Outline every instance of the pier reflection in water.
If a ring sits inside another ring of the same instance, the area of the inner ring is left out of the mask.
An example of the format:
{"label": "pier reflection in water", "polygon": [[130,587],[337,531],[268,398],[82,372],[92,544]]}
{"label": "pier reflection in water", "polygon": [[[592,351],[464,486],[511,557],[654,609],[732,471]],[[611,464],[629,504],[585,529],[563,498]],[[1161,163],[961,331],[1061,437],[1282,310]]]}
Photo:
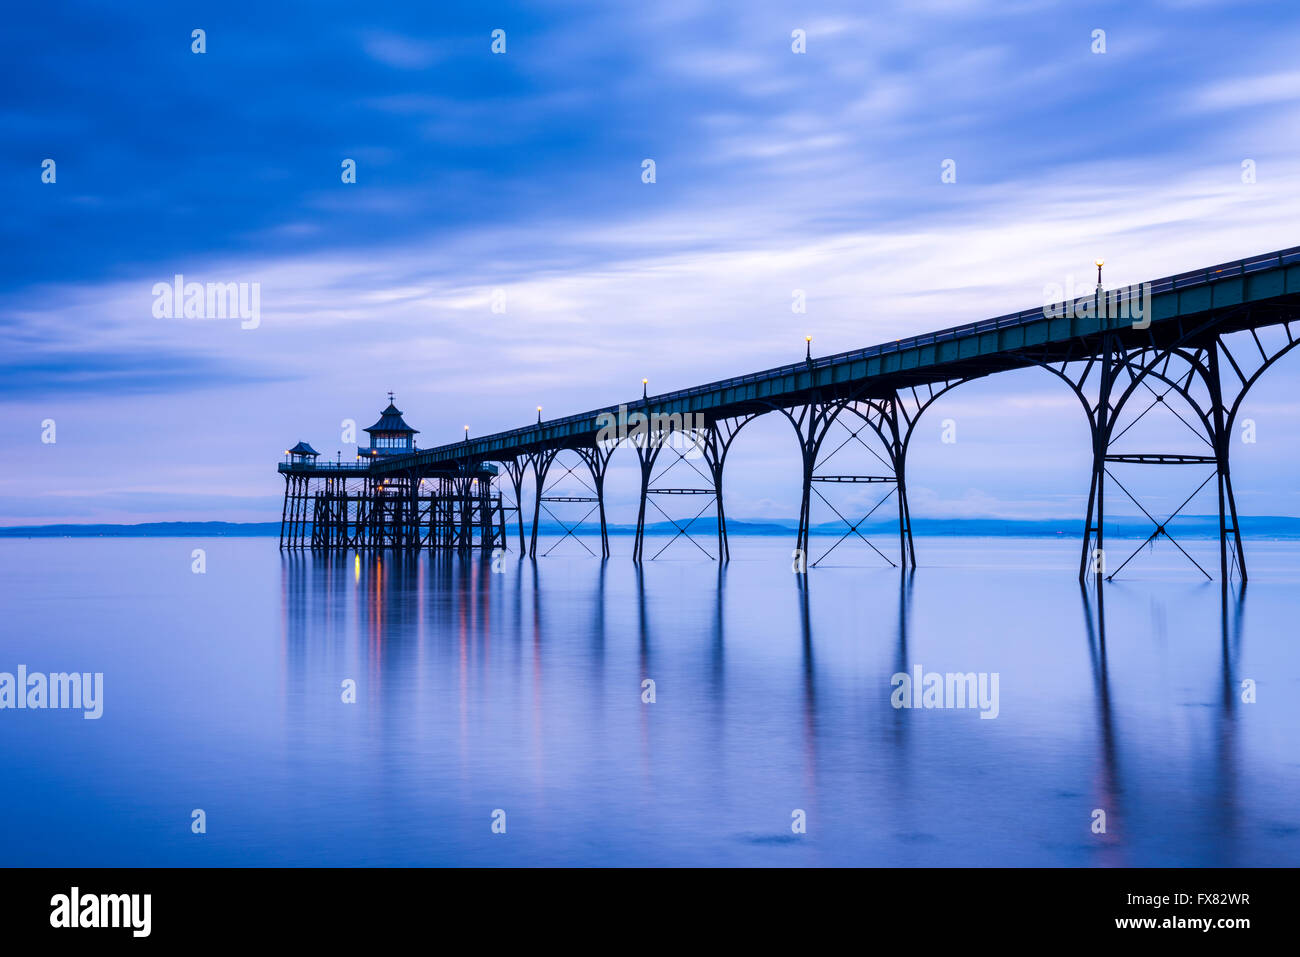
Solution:
{"label": "pier reflection in water", "polygon": [[[1080,588],[1055,573],[936,567],[901,576],[896,571],[835,568],[800,578],[780,563],[748,560],[765,542],[746,542],[732,564],[507,560],[500,575],[487,562],[425,556],[285,558],[286,723],[290,748],[327,749],[392,830],[376,848],[403,861],[536,863],[1251,864],[1297,860],[1297,747],[1276,753],[1279,729],[1271,723],[1296,717],[1295,704],[1242,705],[1239,675],[1245,594],[1176,581]],[[994,721],[971,709],[895,709],[890,703],[891,675],[911,671],[998,673],[1001,703]],[[337,705],[339,682],[354,674],[359,686],[354,712]],[[497,808],[507,810],[509,838],[493,842],[488,819]],[[416,841],[396,806],[429,822]],[[1265,660],[1281,626],[1259,635]],[[797,808],[808,820],[808,834],[792,833]],[[1252,730],[1243,731],[1239,711],[1254,707]],[[1105,811],[1106,833],[1093,833],[1095,811]],[[1294,674],[1295,652],[1274,647]]]}

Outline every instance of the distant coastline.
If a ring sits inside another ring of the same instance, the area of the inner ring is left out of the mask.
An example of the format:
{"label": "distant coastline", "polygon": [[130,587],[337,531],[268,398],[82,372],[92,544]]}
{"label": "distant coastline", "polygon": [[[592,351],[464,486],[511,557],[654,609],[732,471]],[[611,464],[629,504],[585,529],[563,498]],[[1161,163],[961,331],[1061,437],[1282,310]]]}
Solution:
{"label": "distant coastline", "polygon": [[[66,524],[0,527],[0,538],[177,537],[279,537],[280,522],[250,523],[207,522],[160,522],[135,524]],[[949,537],[1073,538],[1080,534],[1082,519],[1014,520],[988,518],[913,520],[913,530],[916,536]],[[1242,534],[1254,539],[1300,540],[1300,517],[1278,516],[1241,517]],[[728,520],[728,534],[784,536],[795,534],[795,520]],[[1217,538],[1217,516],[1181,516],[1170,528],[1177,537],[1191,539]],[[1146,538],[1153,526],[1141,518],[1121,517],[1107,522],[1106,533],[1119,539]],[[881,522],[862,525],[861,532],[874,535],[896,534],[897,524]],[[841,536],[848,528],[841,523],[827,522],[814,526],[811,534]],[[690,526],[691,535],[705,536],[714,534],[714,522],[701,519]],[[648,524],[648,535],[675,534],[676,530],[670,522]],[[610,535],[632,535],[636,529],[630,524],[610,524]],[[553,523],[541,523],[539,533],[545,535],[561,534],[563,530]],[[598,534],[598,526],[588,523],[579,528],[585,534]],[[507,535],[515,535],[514,525],[508,522]]]}

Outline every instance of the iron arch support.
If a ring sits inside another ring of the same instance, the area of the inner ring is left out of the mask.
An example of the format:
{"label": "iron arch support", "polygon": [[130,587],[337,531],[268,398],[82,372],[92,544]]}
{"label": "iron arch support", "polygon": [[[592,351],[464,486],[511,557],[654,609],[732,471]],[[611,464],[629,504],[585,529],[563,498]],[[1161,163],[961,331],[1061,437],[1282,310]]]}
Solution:
{"label": "iron arch support", "polygon": [[[896,391],[888,398],[864,397],[865,387],[847,396],[821,401],[816,396],[801,406],[773,408],[783,414],[795,430],[800,442],[802,462],[802,480],[799,527],[796,543],[797,553],[807,557],[810,539],[813,484],[818,481],[817,464],[827,438],[836,422],[844,426],[855,440],[862,428],[855,430],[840,420],[846,411],[855,416],[874,432],[886,451],[887,458],[878,457],[891,472],[889,477],[837,476],[833,480],[887,481],[893,484],[892,494],[897,496],[900,562],[904,568],[916,565],[915,547],[911,529],[906,480],[906,453],[920,417],[936,400],[958,385],[976,377],[961,377],[920,384]],[[855,534],[890,564],[895,563],[877,549],[857,529],[869,514],[855,524],[840,516],[850,530],[832,548],[836,547],[850,534]]]}

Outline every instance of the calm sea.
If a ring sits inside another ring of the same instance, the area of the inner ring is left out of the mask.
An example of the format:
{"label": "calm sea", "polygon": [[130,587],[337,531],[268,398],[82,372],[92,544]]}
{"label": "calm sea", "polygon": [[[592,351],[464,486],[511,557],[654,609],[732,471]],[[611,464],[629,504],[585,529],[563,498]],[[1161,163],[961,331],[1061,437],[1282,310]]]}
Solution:
{"label": "calm sea", "polygon": [[[842,549],[803,581],[791,572],[788,542],[737,536],[724,569],[679,545],[639,570],[625,557],[631,540],[615,539],[615,558],[602,564],[571,543],[543,560],[500,564],[440,557],[282,555],[271,539],[77,539],[0,541],[5,620],[0,672],[103,672],[103,717],[53,710],[0,710],[0,865],[1300,865],[1300,543],[1248,542],[1252,582],[1224,596],[1167,546],[1135,559],[1124,580],[1084,592],[1075,580],[1076,545],[1069,541],[919,539],[920,569],[906,578],[866,551]],[[902,709],[891,706],[893,674],[925,672],[998,675],[996,718],[969,707]],[[203,810],[207,833],[192,833],[194,810]],[[193,549],[205,550],[205,573],[194,573]]]}

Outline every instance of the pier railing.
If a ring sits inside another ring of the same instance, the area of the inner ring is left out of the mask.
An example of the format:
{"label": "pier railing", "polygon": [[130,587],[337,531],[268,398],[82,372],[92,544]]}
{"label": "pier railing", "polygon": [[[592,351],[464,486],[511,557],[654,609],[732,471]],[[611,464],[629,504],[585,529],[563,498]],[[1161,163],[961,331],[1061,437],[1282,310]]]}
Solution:
{"label": "pier railing", "polygon": [[[315,463],[299,462],[278,462],[278,471],[282,473],[322,473],[364,475],[371,473],[374,464],[388,460],[398,460],[399,456],[389,456],[355,462],[319,462]],[[477,472],[494,476],[500,473],[496,464],[484,462],[477,465]]]}
{"label": "pier railing", "polygon": [[282,462],[278,464],[278,471],[284,472],[326,471],[363,474],[369,471],[371,462],[367,460],[362,462]]}

